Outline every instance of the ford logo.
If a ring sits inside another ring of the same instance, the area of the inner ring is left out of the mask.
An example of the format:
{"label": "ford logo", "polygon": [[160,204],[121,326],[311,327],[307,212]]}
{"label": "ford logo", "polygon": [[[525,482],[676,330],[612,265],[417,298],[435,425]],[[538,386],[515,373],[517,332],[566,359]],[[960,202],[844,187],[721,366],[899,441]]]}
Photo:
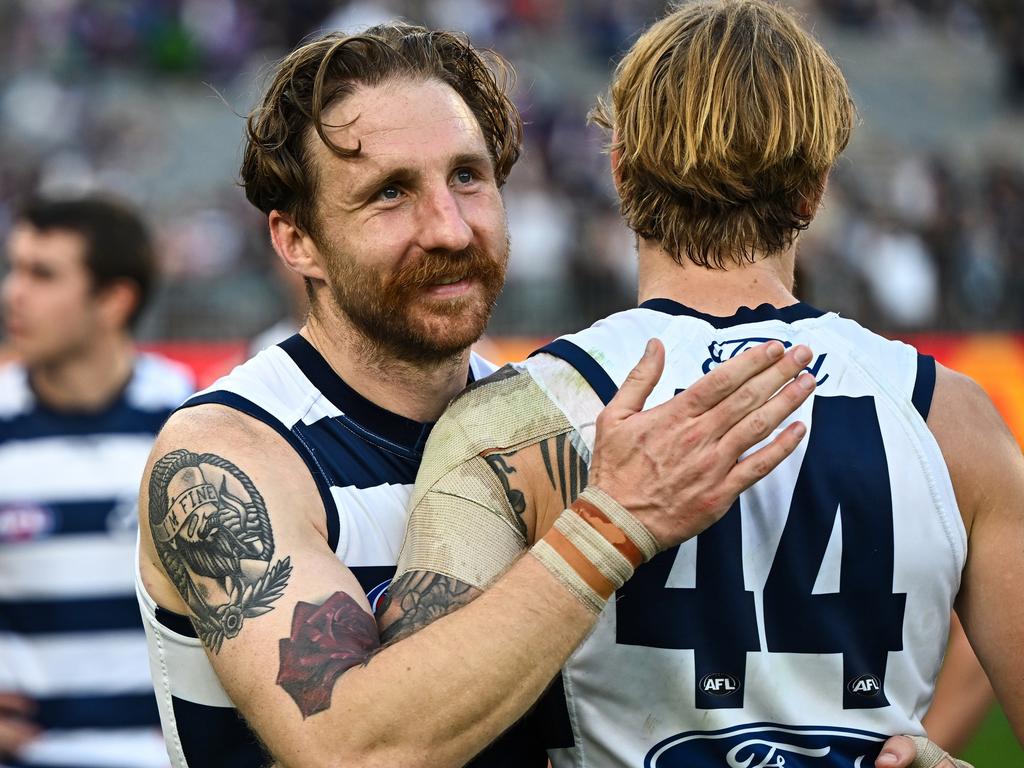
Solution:
{"label": "ford logo", "polygon": [[886,736],[865,731],[825,726],[786,726],[767,723],[755,723],[714,731],[686,732],[667,739],[654,747],[648,754],[644,763],[645,768],[872,768]]}

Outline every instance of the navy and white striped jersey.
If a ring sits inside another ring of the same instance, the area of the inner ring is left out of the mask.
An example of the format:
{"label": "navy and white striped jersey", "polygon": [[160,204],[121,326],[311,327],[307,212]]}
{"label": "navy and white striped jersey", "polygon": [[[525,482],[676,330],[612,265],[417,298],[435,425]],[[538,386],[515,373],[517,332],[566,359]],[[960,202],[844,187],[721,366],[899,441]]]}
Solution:
{"label": "navy and white striped jersey", "polygon": [[[563,674],[575,746],[550,752],[555,768],[602,766],[681,768],[692,766],[806,766],[810,768],[852,768],[872,765],[886,736],[919,733],[946,645],[950,616],[966,555],[966,535],[943,456],[925,422],[935,381],[935,363],[909,346],[879,337],[849,320],[799,304],[779,309],[765,305],[726,317],[711,317],[669,300],[656,299],[556,341],[541,351],[565,361],[561,365],[546,355],[535,355],[525,366],[574,426],[578,450],[589,460],[596,414],[614,395],[652,336],[665,342],[666,368],[646,406],[661,404],[743,350],[767,340],[808,344],[816,355],[807,369],[817,379],[816,393],[790,418],[806,422],[809,436],[775,471],[744,493],[722,519],[702,533],[643,564],[609,602],[593,632],[568,661]],[[589,382],[594,395],[566,382],[564,363],[571,365]]]}
{"label": "navy and white striped jersey", "polygon": [[171,412],[193,391],[190,375],[181,366],[151,355],[138,355],[132,378],[115,402],[101,412],[55,412],[36,400],[23,367],[11,364],[0,370],[0,691],[19,693],[37,702],[36,722],[46,730],[8,765],[148,768],[166,765],[142,628],[133,591],[132,565],[136,534],[138,484],[156,433]]}
{"label": "navy and white striped jersey", "polygon": [[[303,336],[295,335],[277,345],[266,349],[185,403],[184,408],[213,403],[234,408],[272,427],[302,458],[319,489],[327,514],[328,544],[353,572],[374,607],[392,578],[406,527],[407,506],[432,423],[419,423],[376,406],[346,384]],[[149,641],[149,652],[168,752],[175,768],[252,768],[266,762],[261,749],[224,691],[187,618],[157,607],[137,578],[137,590]],[[475,354],[471,360],[470,380],[488,375],[495,368]]]}

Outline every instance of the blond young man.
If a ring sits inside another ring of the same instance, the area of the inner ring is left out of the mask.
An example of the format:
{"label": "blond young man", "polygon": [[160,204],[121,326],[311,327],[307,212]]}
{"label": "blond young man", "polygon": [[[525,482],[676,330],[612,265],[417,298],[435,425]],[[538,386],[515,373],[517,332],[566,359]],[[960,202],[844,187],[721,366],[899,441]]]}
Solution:
{"label": "blond young man", "polygon": [[[571,726],[571,744],[550,752],[554,766],[894,766],[906,758],[907,739],[885,739],[892,733],[919,734],[945,648],[953,602],[1018,734],[1024,737],[1024,658],[1017,651],[1024,633],[1024,608],[1013,592],[1023,573],[1024,458],[987,398],[973,382],[849,321],[800,303],[793,294],[797,238],[815,217],[830,170],[849,140],[855,113],[841,70],[790,14],[762,0],[709,0],[681,6],[645,32],[617,68],[608,105],[597,108],[596,121],[611,131],[611,164],[625,219],[639,240],[639,306],[558,341],[459,398],[434,430],[420,473],[397,578],[379,615],[384,639],[397,639],[481,595],[526,548],[556,565],[579,562],[580,553],[607,552],[607,521],[586,491],[588,472],[609,467],[591,452],[603,405],[615,402],[648,338],[659,337],[665,348],[665,371],[647,402],[656,409],[682,396],[753,345],[770,339],[815,350],[804,374],[818,385],[794,416],[809,423],[810,438],[707,530],[639,566],[630,548],[618,545],[598,573],[552,566],[598,618],[595,628],[565,666],[560,681]],[[665,472],[681,453],[705,444],[706,431],[680,432],[674,450],[647,460]],[[924,747],[918,765],[950,764],[941,752]],[[624,585],[612,578],[613,566],[637,571]],[[499,406],[516,401],[514,417]]]}

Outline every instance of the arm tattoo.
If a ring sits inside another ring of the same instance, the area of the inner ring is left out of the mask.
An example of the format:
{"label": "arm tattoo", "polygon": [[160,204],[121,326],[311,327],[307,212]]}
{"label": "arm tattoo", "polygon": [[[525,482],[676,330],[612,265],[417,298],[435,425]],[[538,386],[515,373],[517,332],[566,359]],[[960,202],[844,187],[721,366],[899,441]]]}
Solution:
{"label": "arm tattoo", "polygon": [[561,495],[564,507],[568,507],[579,495],[586,486],[588,479],[588,467],[569,439],[567,433],[563,433],[540,443],[540,449],[549,481],[553,489]]}
{"label": "arm tattoo", "polygon": [[378,607],[377,617],[381,620],[392,605],[396,605],[402,614],[381,631],[381,640],[386,645],[397,641],[421,629],[439,618],[472,601],[479,591],[465,583],[444,575],[425,571],[410,571],[393,583]]}
{"label": "arm tattoo", "polygon": [[149,483],[149,520],[155,546],[165,570],[190,609],[193,624],[200,639],[214,653],[219,653],[224,641],[238,635],[245,620],[273,611],[273,603],[281,597],[292,571],[289,557],[273,561],[274,543],[268,514],[263,498],[246,474],[226,459],[213,454],[197,454],[180,448],[164,456],[153,467]]}
{"label": "arm tattoo", "polygon": [[523,516],[526,510],[526,500],[522,491],[511,487],[509,476],[516,473],[516,469],[508,464],[506,458],[513,456],[515,452],[508,454],[490,454],[483,457],[497,477],[501,483],[512,510],[516,515],[516,520],[520,534],[525,538],[527,537],[527,527]]}
{"label": "arm tattoo", "polygon": [[300,601],[295,606],[290,637],[280,640],[280,665],[277,682],[296,702],[304,719],[330,707],[332,690],[336,681],[346,670],[359,665],[365,666],[380,647],[376,624],[371,616],[359,606],[349,594],[338,591],[320,606]]}

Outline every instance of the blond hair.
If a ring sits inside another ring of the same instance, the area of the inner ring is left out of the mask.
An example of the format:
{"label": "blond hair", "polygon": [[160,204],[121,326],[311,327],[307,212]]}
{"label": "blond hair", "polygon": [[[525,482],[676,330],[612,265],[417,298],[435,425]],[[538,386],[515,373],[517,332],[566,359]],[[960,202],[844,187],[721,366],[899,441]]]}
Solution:
{"label": "blond hair", "polygon": [[590,117],[613,134],[612,150],[618,154],[617,173],[622,212],[629,226],[644,238],[656,240],[679,263],[684,256],[702,267],[719,268],[787,250],[797,233],[808,226],[830,169],[848,142],[856,113],[841,69],[809,34],[801,29],[794,14],[763,0],[703,0],[677,7],[643,34],[615,70],[609,103],[599,102]]}

